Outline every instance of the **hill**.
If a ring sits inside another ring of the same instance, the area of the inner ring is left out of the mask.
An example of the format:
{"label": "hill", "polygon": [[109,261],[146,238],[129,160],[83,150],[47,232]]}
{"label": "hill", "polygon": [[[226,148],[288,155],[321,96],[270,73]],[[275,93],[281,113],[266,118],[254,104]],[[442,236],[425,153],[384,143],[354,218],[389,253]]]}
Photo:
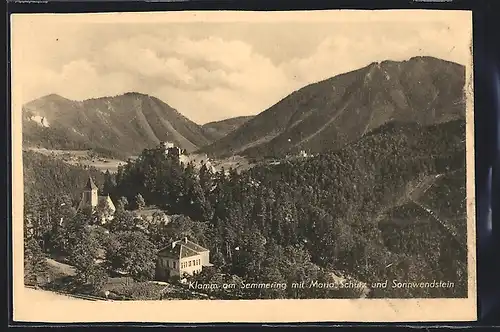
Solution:
{"label": "hill", "polygon": [[202,125],[202,128],[205,132],[206,136],[212,138],[214,141],[223,137],[237,129],[243,124],[253,118],[255,116],[241,116],[237,117],[231,118],[223,120],[211,122],[206,124]]}
{"label": "hill", "polygon": [[161,141],[170,141],[188,151],[193,151],[211,142],[205,135],[201,127],[183,116],[177,111],[157,98],[138,93],[128,93],[119,96],[91,99],[83,101],[73,101],[54,94],[43,97],[23,105],[23,142],[25,147],[35,147],[51,149],[64,149],[75,150],[90,149],[123,159],[131,155],[137,155],[145,148],[156,145]]}
{"label": "hill", "polygon": [[346,144],[355,141],[370,131],[390,121],[412,122],[427,126],[465,117],[464,91],[465,77],[465,68],[458,64],[430,57],[415,57],[403,62],[387,61],[371,64],[363,68],[327,79],[307,86],[291,94],[273,106],[246,122],[237,129],[219,140],[200,150],[213,156],[222,156],[237,154],[255,157],[284,155],[288,152],[297,152],[303,149],[314,153],[340,148]]}

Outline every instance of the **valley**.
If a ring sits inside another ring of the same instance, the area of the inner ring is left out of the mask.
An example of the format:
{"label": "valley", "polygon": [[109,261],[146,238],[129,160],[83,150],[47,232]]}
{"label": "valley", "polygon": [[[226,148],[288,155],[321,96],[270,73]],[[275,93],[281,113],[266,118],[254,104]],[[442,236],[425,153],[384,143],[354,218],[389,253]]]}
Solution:
{"label": "valley", "polygon": [[[24,150],[40,154],[61,161],[70,165],[77,166],[86,169],[93,168],[103,172],[107,172],[116,173],[119,166],[124,166],[128,161],[106,157],[89,150],[63,150],[29,147]],[[248,158],[241,156],[231,156],[221,159],[210,159],[210,164],[215,172],[219,172],[223,169],[226,170],[233,169],[239,172],[247,170],[256,165],[256,162],[252,163]],[[181,156],[181,162],[186,164],[191,163],[199,167],[209,159],[206,155],[193,153]],[[135,160],[138,156],[128,156],[127,160]]]}
{"label": "valley", "polygon": [[[77,166],[86,169],[91,167],[103,172],[109,171],[115,174],[119,166],[124,165],[126,161],[110,158],[103,157],[95,154],[88,150],[51,150],[44,148],[26,148],[26,150],[41,154],[52,158],[60,160],[70,165]],[[134,156],[130,157],[134,159]]]}

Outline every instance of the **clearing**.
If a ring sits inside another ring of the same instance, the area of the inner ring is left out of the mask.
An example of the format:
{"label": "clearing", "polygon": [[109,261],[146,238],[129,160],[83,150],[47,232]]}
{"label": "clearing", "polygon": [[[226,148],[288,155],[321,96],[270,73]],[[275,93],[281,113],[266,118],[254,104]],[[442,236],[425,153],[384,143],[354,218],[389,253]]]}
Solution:
{"label": "clearing", "polygon": [[[58,159],[68,164],[85,168],[93,167],[103,172],[108,171],[112,173],[116,173],[119,166],[126,164],[127,161],[99,156],[90,150],[54,150],[43,148],[29,147],[25,149],[31,151]],[[236,155],[222,159],[212,159],[203,154],[188,154],[190,155],[182,156],[181,161],[185,163],[192,162],[197,167],[209,160],[215,171],[219,171],[223,168],[227,171],[232,168],[239,172],[247,170],[255,166],[255,163],[251,163],[248,159],[242,156]],[[129,159],[133,160],[137,159],[137,156],[130,156]]]}
{"label": "clearing", "polygon": [[255,164],[251,163],[248,159],[242,156],[236,155],[224,159],[218,160],[211,160],[212,166],[219,172],[223,167],[226,171],[231,168],[235,169],[238,173],[242,171],[245,171],[255,166]]}
{"label": "clearing", "polygon": [[90,150],[51,150],[44,148],[27,148],[27,150],[43,154],[47,156],[53,157],[63,161],[71,165],[84,167],[93,167],[104,172],[108,170],[112,173],[117,172],[118,166],[126,164],[126,162],[122,160],[115,159],[102,157],[97,155]]}

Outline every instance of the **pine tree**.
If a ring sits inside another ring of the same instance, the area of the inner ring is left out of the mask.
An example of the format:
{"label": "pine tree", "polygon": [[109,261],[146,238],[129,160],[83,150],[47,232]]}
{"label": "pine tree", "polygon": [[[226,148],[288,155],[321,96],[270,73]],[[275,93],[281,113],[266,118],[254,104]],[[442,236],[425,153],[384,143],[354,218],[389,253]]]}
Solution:
{"label": "pine tree", "polygon": [[116,188],[116,183],[113,175],[107,170],[104,175],[104,181],[103,188],[102,192],[104,196],[109,195],[113,197],[114,197]]}
{"label": "pine tree", "polygon": [[209,195],[212,189],[213,181],[213,175],[211,169],[206,166],[206,164],[203,164],[199,170],[199,174],[200,184],[205,194],[205,195]]}

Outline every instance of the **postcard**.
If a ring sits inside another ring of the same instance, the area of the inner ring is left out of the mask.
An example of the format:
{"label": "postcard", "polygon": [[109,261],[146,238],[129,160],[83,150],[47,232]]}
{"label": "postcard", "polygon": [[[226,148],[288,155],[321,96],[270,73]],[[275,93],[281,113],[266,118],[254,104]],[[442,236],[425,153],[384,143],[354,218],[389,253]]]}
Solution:
{"label": "postcard", "polygon": [[471,11],[401,10],[329,10],[277,12],[213,11],[71,14],[13,14],[11,23],[12,87],[13,312],[15,321],[67,323],[104,322],[201,323],[222,322],[400,322],[475,321],[476,305],[472,18]]}

